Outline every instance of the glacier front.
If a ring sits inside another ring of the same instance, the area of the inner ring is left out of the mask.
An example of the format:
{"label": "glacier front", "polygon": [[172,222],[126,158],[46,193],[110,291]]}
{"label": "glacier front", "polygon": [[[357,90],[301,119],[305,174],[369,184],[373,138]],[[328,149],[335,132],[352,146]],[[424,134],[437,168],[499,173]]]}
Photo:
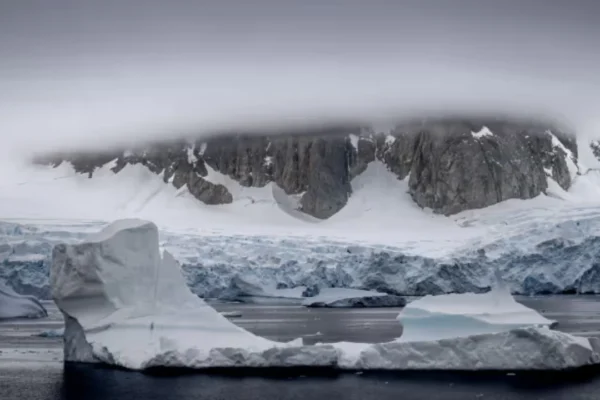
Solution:
{"label": "glacier front", "polygon": [[269,367],[316,366],[343,369],[449,369],[471,370],[492,369],[566,369],[599,363],[600,357],[588,339],[552,331],[545,327],[531,327],[502,332],[449,339],[415,342],[396,341],[379,344],[347,343],[305,346],[299,341],[280,343],[261,338],[233,324],[192,293],[186,285],[178,264],[167,251],[160,255],[158,229],[153,223],[140,220],[121,220],[112,224],[78,244],[71,245],[61,244],[54,248],[50,280],[53,298],[65,317],[64,347],[65,361],[99,362],[131,369],[144,369],[152,367],[189,367],[193,368],[236,367]]}
{"label": "glacier front", "polygon": [[0,281],[0,319],[25,318],[41,318],[47,316],[47,312],[43,305],[33,296],[26,296],[20,295]]}
{"label": "glacier front", "polygon": [[[300,287],[364,289],[404,296],[422,296],[431,294],[485,292],[492,286],[494,270],[499,272],[513,294],[521,294],[600,293],[600,265],[596,261],[600,256],[600,210],[585,208],[559,211],[547,210],[525,210],[518,212],[479,215],[476,219],[465,213],[458,222],[467,226],[489,225],[490,232],[475,239],[451,241],[439,239],[389,243],[376,243],[331,237],[311,237],[303,234],[287,235],[203,231],[199,228],[185,231],[162,227],[161,232],[161,247],[169,251],[181,265],[187,283],[194,294],[206,299],[234,300],[255,295],[257,291],[275,294],[275,289],[294,289]],[[87,233],[96,231],[106,226],[106,222],[48,221],[29,221],[25,224],[0,222],[0,277],[17,292],[45,299],[50,299],[49,278],[52,247],[59,243],[81,243]]]}

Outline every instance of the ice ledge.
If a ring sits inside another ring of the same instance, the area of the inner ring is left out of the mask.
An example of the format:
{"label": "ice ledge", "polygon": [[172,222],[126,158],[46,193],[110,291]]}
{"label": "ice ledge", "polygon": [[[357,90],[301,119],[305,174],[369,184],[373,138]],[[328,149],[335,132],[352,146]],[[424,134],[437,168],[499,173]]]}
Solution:
{"label": "ice ledge", "polygon": [[65,361],[100,362],[121,367],[141,370],[159,367],[201,369],[224,368],[293,368],[304,367],[327,368],[339,370],[416,370],[439,371],[518,371],[523,370],[554,371],[567,370],[600,364],[600,356],[598,352],[598,343],[591,343],[589,339],[577,337],[545,328],[524,328],[505,332],[434,341],[412,342],[392,342],[379,344],[339,343],[324,345],[281,347],[273,347],[259,352],[237,347],[212,348],[207,355],[192,347],[183,351],[170,350],[155,354],[140,365],[134,366],[123,362],[114,356],[109,348],[96,348],[93,353],[87,353],[88,359],[81,354],[65,355]]}

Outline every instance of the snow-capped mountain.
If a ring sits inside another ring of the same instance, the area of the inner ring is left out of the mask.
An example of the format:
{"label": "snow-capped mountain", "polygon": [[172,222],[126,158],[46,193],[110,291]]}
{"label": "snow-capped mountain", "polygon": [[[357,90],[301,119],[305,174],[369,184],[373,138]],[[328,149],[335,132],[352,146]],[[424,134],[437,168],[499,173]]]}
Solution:
{"label": "snow-capped mountain", "polygon": [[127,165],[141,164],[177,188],[186,190],[199,201],[209,205],[230,204],[237,200],[236,185],[245,188],[261,188],[271,183],[288,196],[294,196],[299,211],[320,219],[329,218],[345,207],[353,193],[351,181],[365,171],[368,165],[376,161],[382,162],[400,180],[408,179],[408,191],[416,204],[447,215],[470,209],[486,207],[511,198],[529,199],[547,191],[549,177],[565,190],[569,189],[577,173],[577,145],[573,134],[546,123],[494,118],[432,118],[402,123],[390,128],[365,127],[335,128],[299,133],[290,136],[246,135],[223,136],[194,142],[169,142],[143,148],[114,151],[103,154],[69,154],[50,157],[55,166],[64,161],[71,163],[76,171],[93,177],[96,170],[110,163],[110,169],[117,174]]}
{"label": "snow-capped mountain", "polygon": [[592,147],[557,128],[546,124],[498,120],[432,119],[385,128],[357,128],[295,136],[233,136],[165,144],[101,154],[51,155],[36,164],[3,164],[0,170],[0,276],[18,292],[47,298],[51,247],[60,242],[75,243],[85,234],[119,218],[137,217],[155,221],[161,230],[161,245],[177,258],[195,295],[230,299],[245,295],[280,296],[286,289],[335,287],[374,290],[405,295],[488,291],[498,271],[513,293],[600,293],[599,247],[600,227],[600,175]]}

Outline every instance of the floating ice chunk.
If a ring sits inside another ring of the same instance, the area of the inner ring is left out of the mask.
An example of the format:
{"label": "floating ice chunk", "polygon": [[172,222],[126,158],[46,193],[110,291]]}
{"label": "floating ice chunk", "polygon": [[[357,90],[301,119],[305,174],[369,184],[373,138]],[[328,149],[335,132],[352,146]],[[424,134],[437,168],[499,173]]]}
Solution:
{"label": "floating ice chunk", "polygon": [[354,289],[338,288],[326,288],[320,290],[319,295],[305,299],[302,304],[307,307],[322,307],[341,308],[364,307],[402,307],[407,303],[403,297],[372,291]]}
{"label": "floating ice chunk", "polygon": [[34,296],[26,296],[20,295],[15,292],[9,287],[0,281],[0,319],[23,318],[41,318],[47,316],[47,311],[39,301]]}
{"label": "floating ice chunk", "polygon": [[412,341],[435,340],[480,334],[500,332],[528,326],[552,326],[555,322],[544,317],[537,312],[517,302],[505,287],[499,287],[487,293],[479,294],[472,293],[431,296],[427,296],[409,303],[397,317],[403,326],[404,330],[400,340],[405,342]]}
{"label": "floating ice chunk", "polygon": [[227,312],[220,312],[221,315],[227,318],[241,318],[242,316],[242,312],[240,311],[231,311]]}

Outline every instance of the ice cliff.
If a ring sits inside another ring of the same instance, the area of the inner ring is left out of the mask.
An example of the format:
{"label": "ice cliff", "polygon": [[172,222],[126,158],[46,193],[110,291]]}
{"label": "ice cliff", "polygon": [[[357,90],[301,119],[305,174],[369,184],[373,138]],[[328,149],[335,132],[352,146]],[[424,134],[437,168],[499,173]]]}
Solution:
{"label": "ice cliff", "polygon": [[50,280],[53,298],[65,316],[64,344],[66,361],[99,362],[134,369],[157,367],[265,367],[320,366],[345,369],[456,369],[465,370],[488,369],[566,369],[599,363],[600,359],[590,340],[542,328],[527,328],[491,334],[423,342],[393,342],[380,344],[340,343],[329,345],[304,346],[298,342],[283,344],[260,338],[233,324],[188,290],[177,263],[168,252],[160,253],[157,227],[152,223],[139,220],[122,220],[112,224],[77,245],[59,244],[54,249]]}
{"label": "ice cliff", "polygon": [[139,220],[121,220],[103,229],[100,233],[89,236],[85,242],[77,245],[59,245],[54,248],[52,268],[50,278],[53,299],[65,316],[65,361],[100,361],[137,369],[146,367],[149,361],[158,354],[185,351],[193,346],[193,357],[208,358],[213,347],[226,347],[235,343],[242,345],[249,350],[260,351],[275,346],[272,342],[254,335],[234,325],[187,289],[177,263],[167,251],[160,255],[157,227],[151,223]]}
{"label": "ice cliff", "polygon": [[20,295],[0,281],[0,319],[23,318],[41,318],[47,316],[47,312],[43,305],[33,296],[26,296]]}
{"label": "ice cliff", "polygon": [[[517,213],[499,213],[489,216],[502,222],[491,225],[493,232],[459,244],[444,240],[392,245],[363,243],[322,237],[227,234],[202,235],[161,230],[161,246],[172,254],[182,266],[183,274],[192,292],[204,298],[236,299],[257,290],[300,287],[349,288],[380,291],[398,295],[423,295],[488,291],[493,283],[493,271],[498,270],[513,294],[600,293],[600,216],[598,209],[583,208],[566,212],[540,209],[527,209]],[[50,299],[48,275],[52,264],[50,252],[53,246],[61,242],[72,244],[79,243],[85,236],[84,232],[100,229],[104,223],[70,226],[66,224],[40,226],[5,223],[0,223],[0,275],[15,291],[45,299]],[[459,221],[464,226],[482,224],[481,220],[466,216]]]}

